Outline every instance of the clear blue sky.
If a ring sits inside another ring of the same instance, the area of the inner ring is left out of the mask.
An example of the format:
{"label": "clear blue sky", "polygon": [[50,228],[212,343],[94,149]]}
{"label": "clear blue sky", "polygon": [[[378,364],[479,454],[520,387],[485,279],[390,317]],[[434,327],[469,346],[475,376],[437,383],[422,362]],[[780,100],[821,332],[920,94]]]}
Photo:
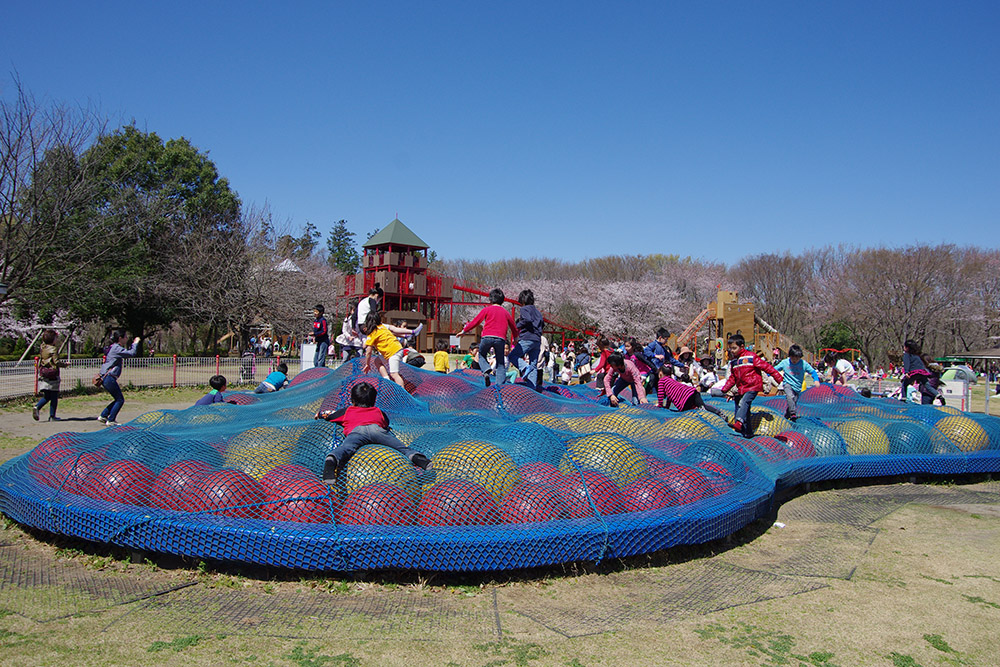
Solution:
{"label": "clear blue sky", "polygon": [[744,255],[844,243],[863,245],[952,242],[997,247],[1000,212],[1000,10],[999,2],[238,2],[37,2],[5,2],[0,37],[1,95],[9,96],[12,70],[41,99],[95,103],[103,113],[167,137],[184,136],[211,156],[246,204],[268,202],[276,217],[297,227],[310,220],[324,232],[342,217],[361,238],[398,216],[444,258],[493,259],[515,256],[556,256],[571,260],[616,253],[676,253],[732,263]]}

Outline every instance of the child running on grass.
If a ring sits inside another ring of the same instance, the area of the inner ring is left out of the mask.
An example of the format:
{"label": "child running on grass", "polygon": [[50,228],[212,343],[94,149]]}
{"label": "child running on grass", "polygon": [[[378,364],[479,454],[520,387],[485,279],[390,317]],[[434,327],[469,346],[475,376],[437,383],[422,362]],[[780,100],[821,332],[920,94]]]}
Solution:
{"label": "child running on grass", "polygon": [[405,388],[405,383],[399,371],[404,355],[404,349],[395,336],[406,336],[410,337],[418,335],[421,329],[422,325],[413,330],[382,323],[381,316],[377,310],[370,310],[362,327],[362,333],[366,336],[365,345],[365,354],[362,372],[369,372],[373,362],[373,352],[379,354],[374,359],[374,363],[382,377],[393,380],[398,385]]}
{"label": "child running on grass", "polygon": [[[490,386],[492,376],[495,371],[499,384],[504,384],[507,380],[506,375],[507,359],[505,354],[506,334],[508,328],[512,334],[512,345],[516,345],[518,340],[518,331],[513,317],[502,305],[504,301],[504,292],[498,288],[494,288],[490,291],[489,298],[491,303],[482,309],[473,320],[466,324],[458,335],[463,335],[483,322],[482,338],[479,347],[479,363],[484,376],[486,386]],[[488,363],[488,353],[492,349],[495,353],[496,372]]]}
{"label": "child running on grass", "polygon": [[659,380],[657,386],[657,406],[668,410],[672,402],[679,411],[685,411],[699,409],[704,409],[725,419],[724,413],[714,405],[706,404],[695,386],[691,385],[687,376],[682,376],[679,381],[673,377],[672,367],[668,364],[663,364],[659,370]]}
{"label": "child running on grass", "polygon": [[752,351],[746,350],[744,337],[740,334],[734,334],[728,338],[728,348],[730,357],[728,378],[722,388],[722,392],[726,393],[735,386],[737,389],[735,419],[731,427],[748,439],[753,436],[753,429],[750,419],[752,402],[763,388],[762,372],[766,372],[778,383],[783,381],[783,376],[764,359]]}
{"label": "child running on grass", "polygon": [[797,402],[802,389],[806,372],[810,373],[815,384],[820,384],[820,378],[817,370],[804,360],[802,348],[794,343],[788,350],[788,356],[780,361],[775,368],[784,378],[783,384],[787,405],[785,417],[794,422],[797,418]]}
{"label": "child running on grass", "polygon": [[423,454],[409,448],[392,433],[389,427],[389,418],[382,410],[376,407],[377,388],[365,382],[360,382],[351,387],[351,396],[352,406],[335,411],[322,411],[317,413],[316,419],[323,419],[341,425],[344,433],[341,444],[332,450],[325,460],[323,475],[323,481],[329,484],[335,481],[338,473],[357,450],[366,445],[377,444],[395,449],[408,458],[413,465],[425,469],[431,461]]}

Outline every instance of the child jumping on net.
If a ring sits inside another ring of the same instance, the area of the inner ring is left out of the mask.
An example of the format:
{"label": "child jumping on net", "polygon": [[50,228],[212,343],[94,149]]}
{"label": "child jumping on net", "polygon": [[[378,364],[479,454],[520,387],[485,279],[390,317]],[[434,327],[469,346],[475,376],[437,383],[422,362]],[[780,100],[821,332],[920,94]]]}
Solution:
{"label": "child jumping on net", "polygon": [[431,461],[423,454],[409,448],[391,432],[388,416],[380,409],[375,407],[377,392],[376,387],[364,382],[360,382],[351,388],[351,396],[352,406],[335,411],[322,411],[317,413],[316,419],[323,419],[341,425],[344,435],[341,444],[332,450],[325,460],[323,475],[324,483],[335,483],[338,473],[357,450],[366,445],[377,444],[392,448],[404,455],[415,466],[426,469]]}
{"label": "child jumping on net", "polygon": [[659,370],[659,379],[657,385],[657,407],[668,409],[671,404],[675,405],[678,411],[686,411],[698,409],[703,409],[725,419],[725,415],[719,408],[704,402],[697,388],[686,381],[691,379],[683,375],[680,380],[674,378],[672,367],[668,364],[663,364]]}
{"label": "child jumping on net", "polygon": [[810,373],[815,384],[820,384],[820,378],[817,370],[804,360],[802,348],[794,343],[788,350],[788,356],[780,361],[775,368],[784,377],[783,386],[787,404],[785,417],[794,422],[797,418],[797,404],[803,385],[806,372]]}
{"label": "child jumping on net", "polygon": [[[380,312],[372,309],[367,315],[364,323],[361,328],[365,337],[365,356],[361,372],[368,372],[374,363],[381,376],[387,379],[391,379],[397,384],[405,389],[405,383],[399,371],[404,355],[404,349],[397,339],[397,335],[410,337],[418,335],[421,329],[422,325],[413,330],[382,323]],[[373,353],[378,353],[375,357],[373,363]]]}
{"label": "child jumping on net", "polygon": [[752,402],[763,388],[762,372],[767,372],[778,384],[783,381],[782,375],[763,358],[752,351],[746,350],[744,337],[740,334],[734,334],[728,338],[729,364],[729,374],[721,392],[726,393],[735,386],[737,390],[735,413],[735,419],[731,427],[746,438],[752,438],[753,428],[750,419]]}
{"label": "child jumping on net", "polygon": [[[505,352],[507,330],[511,331],[512,337],[511,346],[516,346],[518,342],[518,332],[516,324],[512,316],[502,305],[504,301],[504,292],[498,288],[493,288],[489,294],[490,304],[483,308],[473,320],[463,326],[459,336],[483,323],[482,337],[479,347],[479,363],[484,376],[486,386],[490,386],[493,373],[497,376],[499,385],[506,383],[507,358]],[[495,372],[488,362],[488,352],[493,349],[497,366]]]}

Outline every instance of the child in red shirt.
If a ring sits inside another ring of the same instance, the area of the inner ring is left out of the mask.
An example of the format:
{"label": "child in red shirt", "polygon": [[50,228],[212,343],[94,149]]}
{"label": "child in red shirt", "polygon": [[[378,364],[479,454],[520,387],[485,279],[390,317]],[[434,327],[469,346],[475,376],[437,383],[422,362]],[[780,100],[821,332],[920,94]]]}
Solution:
{"label": "child in red shirt", "polygon": [[377,391],[371,384],[361,382],[353,386],[351,390],[352,406],[340,410],[318,412],[316,418],[339,424],[343,427],[344,436],[340,445],[333,449],[326,458],[323,473],[323,482],[334,483],[338,472],[353,454],[364,445],[377,444],[386,446],[398,451],[408,458],[413,465],[425,469],[431,461],[424,455],[409,448],[390,431],[388,415],[375,406]]}
{"label": "child in red shirt", "polygon": [[479,364],[484,376],[486,386],[490,386],[491,376],[494,372],[487,359],[487,355],[490,349],[494,349],[497,380],[500,385],[506,382],[506,375],[507,357],[505,351],[507,329],[511,331],[512,335],[511,346],[517,345],[518,331],[514,320],[510,313],[503,307],[504,297],[503,290],[494,287],[490,292],[489,297],[491,304],[483,308],[472,321],[466,324],[458,335],[463,335],[483,322],[482,338],[479,347]]}
{"label": "child in red shirt", "polygon": [[734,334],[728,339],[729,359],[729,374],[721,392],[726,393],[735,385],[737,389],[735,419],[731,427],[746,438],[753,437],[753,429],[750,420],[752,402],[763,388],[762,371],[767,373],[778,383],[783,382],[783,376],[762,357],[751,351],[746,350],[744,337],[740,334]]}

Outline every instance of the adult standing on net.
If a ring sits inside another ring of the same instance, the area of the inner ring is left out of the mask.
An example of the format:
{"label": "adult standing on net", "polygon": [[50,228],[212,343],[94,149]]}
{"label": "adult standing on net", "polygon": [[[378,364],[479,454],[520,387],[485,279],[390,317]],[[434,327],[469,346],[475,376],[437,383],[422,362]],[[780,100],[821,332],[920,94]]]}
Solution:
{"label": "adult standing on net", "polygon": [[124,359],[136,356],[140,338],[135,336],[130,347],[125,347],[128,341],[127,333],[120,331],[115,331],[112,335],[112,343],[106,355],[106,359],[99,372],[102,378],[102,386],[111,395],[113,400],[102,412],[97,420],[110,426],[118,425],[117,416],[124,403],[124,397],[119,382],[123,369]]}
{"label": "adult standing on net", "polygon": [[313,363],[314,367],[325,367],[327,354],[330,340],[328,330],[328,324],[324,315],[325,309],[322,304],[317,304],[313,310],[314,317],[313,328],[313,336],[316,346]]}
{"label": "adult standing on net", "polygon": [[459,335],[463,335],[483,322],[482,336],[479,347],[479,363],[484,375],[486,386],[490,385],[493,372],[488,360],[488,353],[490,349],[494,350],[498,383],[503,385],[506,381],[507,358],[505,354],[506,334],[508,329],[512,332],[513,344],[518,342],[518,331],[512,316],[502,305],[504,301],[504,292],[499,288],[493,288],[489,294],[490,304],[483,308],[472,321],[465,325]]}
{"label": "adult standing on net", "polygon": [[533,388],[540,391],[540,385],[537,364],[541,348],[541,335],[544,324],[544,319],[541,313],[534,304],[535,300],[532,290],[526,288],[518,295],[518,300],[521,305],[520,313],[516,323],[518,334],[508,357],[508,363],[515,365],[524,381]]}
{"label": "adult standing on net", "polygon": [[58,351],[54,344],[59,334],[53,329],[46,329],[41,336],[42,343],[39,358],[39,369],[38,384],[42,397],[33,407],[32,414],[34,420],[38,421],[41,409],[48,403],[49,407],[49,414],[48,421],[60,421],[56,415],[58,403],[61,378],[60,377],[60,369],[68,366],[68,362],[60,360]]}

